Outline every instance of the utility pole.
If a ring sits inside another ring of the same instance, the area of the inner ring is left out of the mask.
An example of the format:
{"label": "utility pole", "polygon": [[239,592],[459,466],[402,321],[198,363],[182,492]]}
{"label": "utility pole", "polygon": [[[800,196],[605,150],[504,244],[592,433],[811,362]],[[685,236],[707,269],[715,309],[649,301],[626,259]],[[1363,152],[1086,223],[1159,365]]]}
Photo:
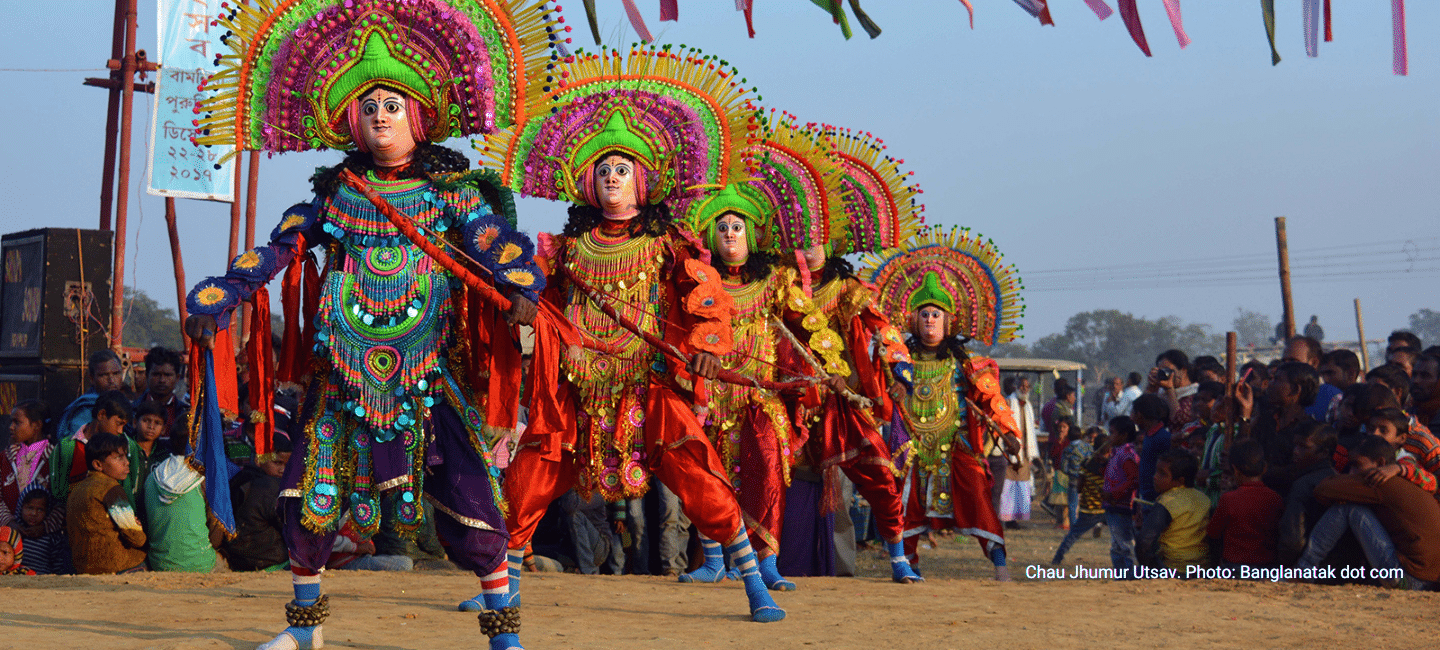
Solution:
{"label": "utility pole", "polygon": [[1286,217],[1280,216],[1275,218],[1276,237],[1283,310],[1282,321],[1285,340],[1295,336],[1296,330],[1291,289],[1290,265],[1288,254],[1288,244],[1286,230]]}
{"label": "utility pole", "polygon": [[123,330],[124,274],[125,264],[134,92],[154,93],[154,83],[137,83],[135,76],[158,70],[157,66],[148,60],[143,50],[136,51],[137,13],[136,0],[116,0],[114,29],[112,41],[112,56],[105,65],[111,72],[109,78],[85,78],[84,85],[109,89],[110,93],[105,135],[105,159],[102,172],[101,205],[99,224],[100,230],[110,230],[112,210],[114,217],[114,249],[109,341],[112,348],[121,346]]}

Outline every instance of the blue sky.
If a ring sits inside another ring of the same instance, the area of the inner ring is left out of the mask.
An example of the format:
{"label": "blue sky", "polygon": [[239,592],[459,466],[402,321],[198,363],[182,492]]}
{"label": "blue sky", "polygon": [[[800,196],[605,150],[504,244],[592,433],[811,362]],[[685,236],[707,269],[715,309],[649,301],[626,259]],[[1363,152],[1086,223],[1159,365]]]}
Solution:
{"label": "blue sky", "polygon": [[[1227,329],[1237,308],[1263,311],[1278,321],[1280,297],[1275,274],[1273,216],[1288,216],[1298,320],[1317,313],[1333,339],[1354,338],[1352,299],[1361,298],[1371,339],[1401,325],[1417,308],[1439,308],[1432,286],[1440,274],[1440,207],[1440,48],[1432,35],[1440,25],[1440,3],[1408,2],[1410,76],[1392,76],[1389,3],[1334,3],[1334,37],[1313,60],[1304,55],[1299,1],[1276,3],[1281,64],[1272,68],[1257,2],[1185,2],[1185,26],[1194,43],[1180,51],[1159,0],[1141,0],[1140,9],[1154,57],[1146,59],[1131,42],[1117,14],[1101,23],[1080,0],[1051,0],[1056,27],[1042,27],[1008,0],[976,0],[976,27],[968,30],[964,8],[954,0],[869,1],[864,8],[885,31],[878,39],[844,39],[818,8],[799,0],[756,2],[757,39],[746,39],[743,19],[727,1],[682,1],[679,23],[659,23],[654,1],[641,0],[648,23],[660,42],[685,43],[725,57],[760,91],[766,104],[812,120],[867,130],[883,138],[923,187],[929,223],[967,225],[993,239],[1027,282],[1026,340],[1059,331],[1074,312],[1110,307],[1148,317],[1170,315]],[[0,72],[9,89],[0,120],[20,147],[3,163],[4,232],[47,226],[96,227],[106,93],[79,83],[100,72]],[[100,68],[110,49],[110,3],[61,1],[9,5],[0,27],[0,68]],[[170,306],[175,296],[161,198],[143,195],[143,147],[148,134],[149,96],[137,95],[129,262],[125,279]],[[229,205],[181,200],[178,209],[186,270],[191,282],[224,270]],[[334,152],[283,155],[261,162],[258,234],[262,241],[286,206],[306,198],[311,168],[339,160]],[[520,204],[522,227],[532,232],[560,229],[564,206],[528,199]],[[611,45],[636,41],[617,2],[600,2],[602,31]],[[154,52],[155,2],[141,0],[139,44]],[[590,41],[579,3],[565,8],[576,46]]]}

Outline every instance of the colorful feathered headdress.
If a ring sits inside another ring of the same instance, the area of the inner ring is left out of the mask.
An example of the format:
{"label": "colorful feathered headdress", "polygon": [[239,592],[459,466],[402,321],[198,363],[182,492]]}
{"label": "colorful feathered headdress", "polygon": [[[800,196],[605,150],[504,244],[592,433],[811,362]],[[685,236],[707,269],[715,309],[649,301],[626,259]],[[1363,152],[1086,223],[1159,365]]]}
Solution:
{"label": "colorful feathered headdress", "polygon": [[899,166],[904,162],[884,154],[884,142],[870,134],[827,126],[825,132],[835,149],[837,165],[841,171],[840,198],[845,235],[843,244],[836,242],[835,254],[874,252],[898,246],[913,235],[921,226],[924,207],[917,198],[921,191],[917,185],[906,181],[913,172],[901,172]]}
{"label": "colorful feathered headdress", "polygon": [[549,45],[568,29],[544,2],[523,0],[253,0],[247,3],[231,2],[232,8],[216,22],[230,32],[224,37],[232,52],[216,57],[220,70],[207,80],[204,88],[212,95],[196,107],[203,135],[195,139],[201,145],[234,145],[237,150],[296,151],[327,148],[344,149],[354,145],[345,113],[354,101],[377,86],[393,87],[417,102],[425,114],[425,139],[438,142],[449,137],[489,133],[522,120],[529,98],[544,91],[540,78],[551,55]]}
{"label": "colorful feathered headdress", "polygon": [[745,169],[740,152],[758,126],[749,95],[752,91],[727,62],[692,49],[676,50],[669,47],[638,47],[626,53],[608,50],[598,55],[580,53],[552,63],[546,74],[555,84],[531,108],[529,121],[477,143],[483,164],[499,169],[503,184],[524,195],[597,205],[592,182],[593,166],[604,154],[620,152],[634,159],[646,172],[637,185],[642,203],[666,202],[678,214],[685,214],[688,204],[703,193],[702,188],[721,185]]}
{"label": "colorful feathered headdress", "polygon": [[913,312],[926,305],[938,305],[951,315],[949,334],[966,336],[985,345],[1009,342],[1017,339],[1024,308],[1020,293],[1023,286],[1013,266],[1002,264],[1002,256],[993,242],[958,227],[945,232],[936,227],[926,227],[900,247],[864,255],[859,277],[877,286],[880,309],[897,327],[908,327]]}
{"label": "colorful feathered headdress", "polygon": [[772,110],[767,117],[761,141],[746,152],[752,159],[754,180],[748,183],[767,199],[773,211],[770,219],[774,248],[783,253],[830,243],[843,237],[843,220],[837,218],[841,211],[839,201],[841,176],[833,149],[817,125],[799,126],[793,115]]}

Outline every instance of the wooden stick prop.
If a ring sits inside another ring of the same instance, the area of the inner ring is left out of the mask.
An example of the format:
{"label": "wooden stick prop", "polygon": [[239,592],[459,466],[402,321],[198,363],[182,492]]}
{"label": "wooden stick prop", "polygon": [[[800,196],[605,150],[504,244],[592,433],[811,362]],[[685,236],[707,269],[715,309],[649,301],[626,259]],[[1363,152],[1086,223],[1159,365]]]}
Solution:
{"label": "wooden stick prop", "polygon": [[[781,322],[772,316],[771,319],[772,323],[781,333],[813,370],[821,377],[829,376],[822,366],[813,356],[805,345],[801,343],[795,335]],[[873,402],[868,398],[858,394],[846,387],[840,394],[845,399],[860,408],[868,409],[873,407]]]}
{"label": "wooden stick prop", "polygon": [[[511,301],[461,263],[448,255],[438,246],[424,237],[410,220],[391,205],[362,179],[347,168],[339,176],[344,183],[363,195],[408,239],[425,253],[499,310],[504,311],[510,309]],[[689,358],[673,346],[659,338],[644,332],[636,325],[623,317],[603,299],[599,298],[594,288],[575,278],[567,269],[565,274],[605,313],[623,327],[641,337],[651,346],[689,365]],[[721,368],[716,378],[729,383],[747,385],[777,391],[807,387],[808,381],[795,381],[783,383],[759,380]],[[546,311],[537,312],[537,318],[546,317]]]}
{"label": "wooden stick prop", "polygon": [[1002,453],[1005,456],[1011,467],[1018,470],[1021,465],[1018,456],[1012,456],[1009,452],[1005,450],[1001,438],[1005,435],[1005,431],[994,420],[984,413],[976,403],[967,396],[964,398],[967,405],[968,412],[979,417],[982,422],[996,436],[996,444],[1000,444]]}
{"label": "wooden stick prop", "polygon": [[511,307],[511,301],[496,290],[492,284],[481,279],[458,261],[448,256],[437,246],[422,235],[410,220],[391,205],[363,180],[349,169],[343,169],[340,175],[343,182],[366,197],[377,209],[383,215],[415,245],[468,286],[478,292],[484,300],[500,311],[506,311]]}
{"label": "wooden stick prop", "polygon": [[[690,364],[690,357],[668,342],[652,334],[643,331],[638,325],[622,316],[607,299],[602,297],[594,287],[576,277],[568,268],[564,268],[567,278],[590,300],[604,313],[621,326],[641,338],[654,348],[670,356],[686,365]],[[806,381],[774,382],[751,377],[721,368],[717,374],[716,379],[730,383],[750,386],[775,391],[781,391],[808,387],[811,383]]]}

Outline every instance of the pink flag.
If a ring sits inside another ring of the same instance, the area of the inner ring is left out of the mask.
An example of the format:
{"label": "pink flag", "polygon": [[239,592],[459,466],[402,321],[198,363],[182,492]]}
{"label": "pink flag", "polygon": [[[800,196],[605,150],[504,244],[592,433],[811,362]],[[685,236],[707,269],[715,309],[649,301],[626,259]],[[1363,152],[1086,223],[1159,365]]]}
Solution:
{"label": "pink flag", "polygon": [[678,0],[660,0],[660,21],[678,21]]}
{"label": "pink flag", "polygon": [[1085,0],[1086,4],[1092,9],[1097,16],[1099,20],[1104,20],[1111,16],[1114,12],[1103,0]]}
{"label": "pink flag", "polygon": [[653,42],[654,38],[648,28],[645,24],[637,6],[633,0],[622,0],[625,9],[632,26],[642,40],[646,42]]}
{"label": "pink flag", "polygon": [[1180,48],[1184,48],[1190,44],[1191,40],[1185,32],[1182,21],[1181,14],[1180,0],[1164,0],[1164,4],[1170,21],[1177,37]]}

